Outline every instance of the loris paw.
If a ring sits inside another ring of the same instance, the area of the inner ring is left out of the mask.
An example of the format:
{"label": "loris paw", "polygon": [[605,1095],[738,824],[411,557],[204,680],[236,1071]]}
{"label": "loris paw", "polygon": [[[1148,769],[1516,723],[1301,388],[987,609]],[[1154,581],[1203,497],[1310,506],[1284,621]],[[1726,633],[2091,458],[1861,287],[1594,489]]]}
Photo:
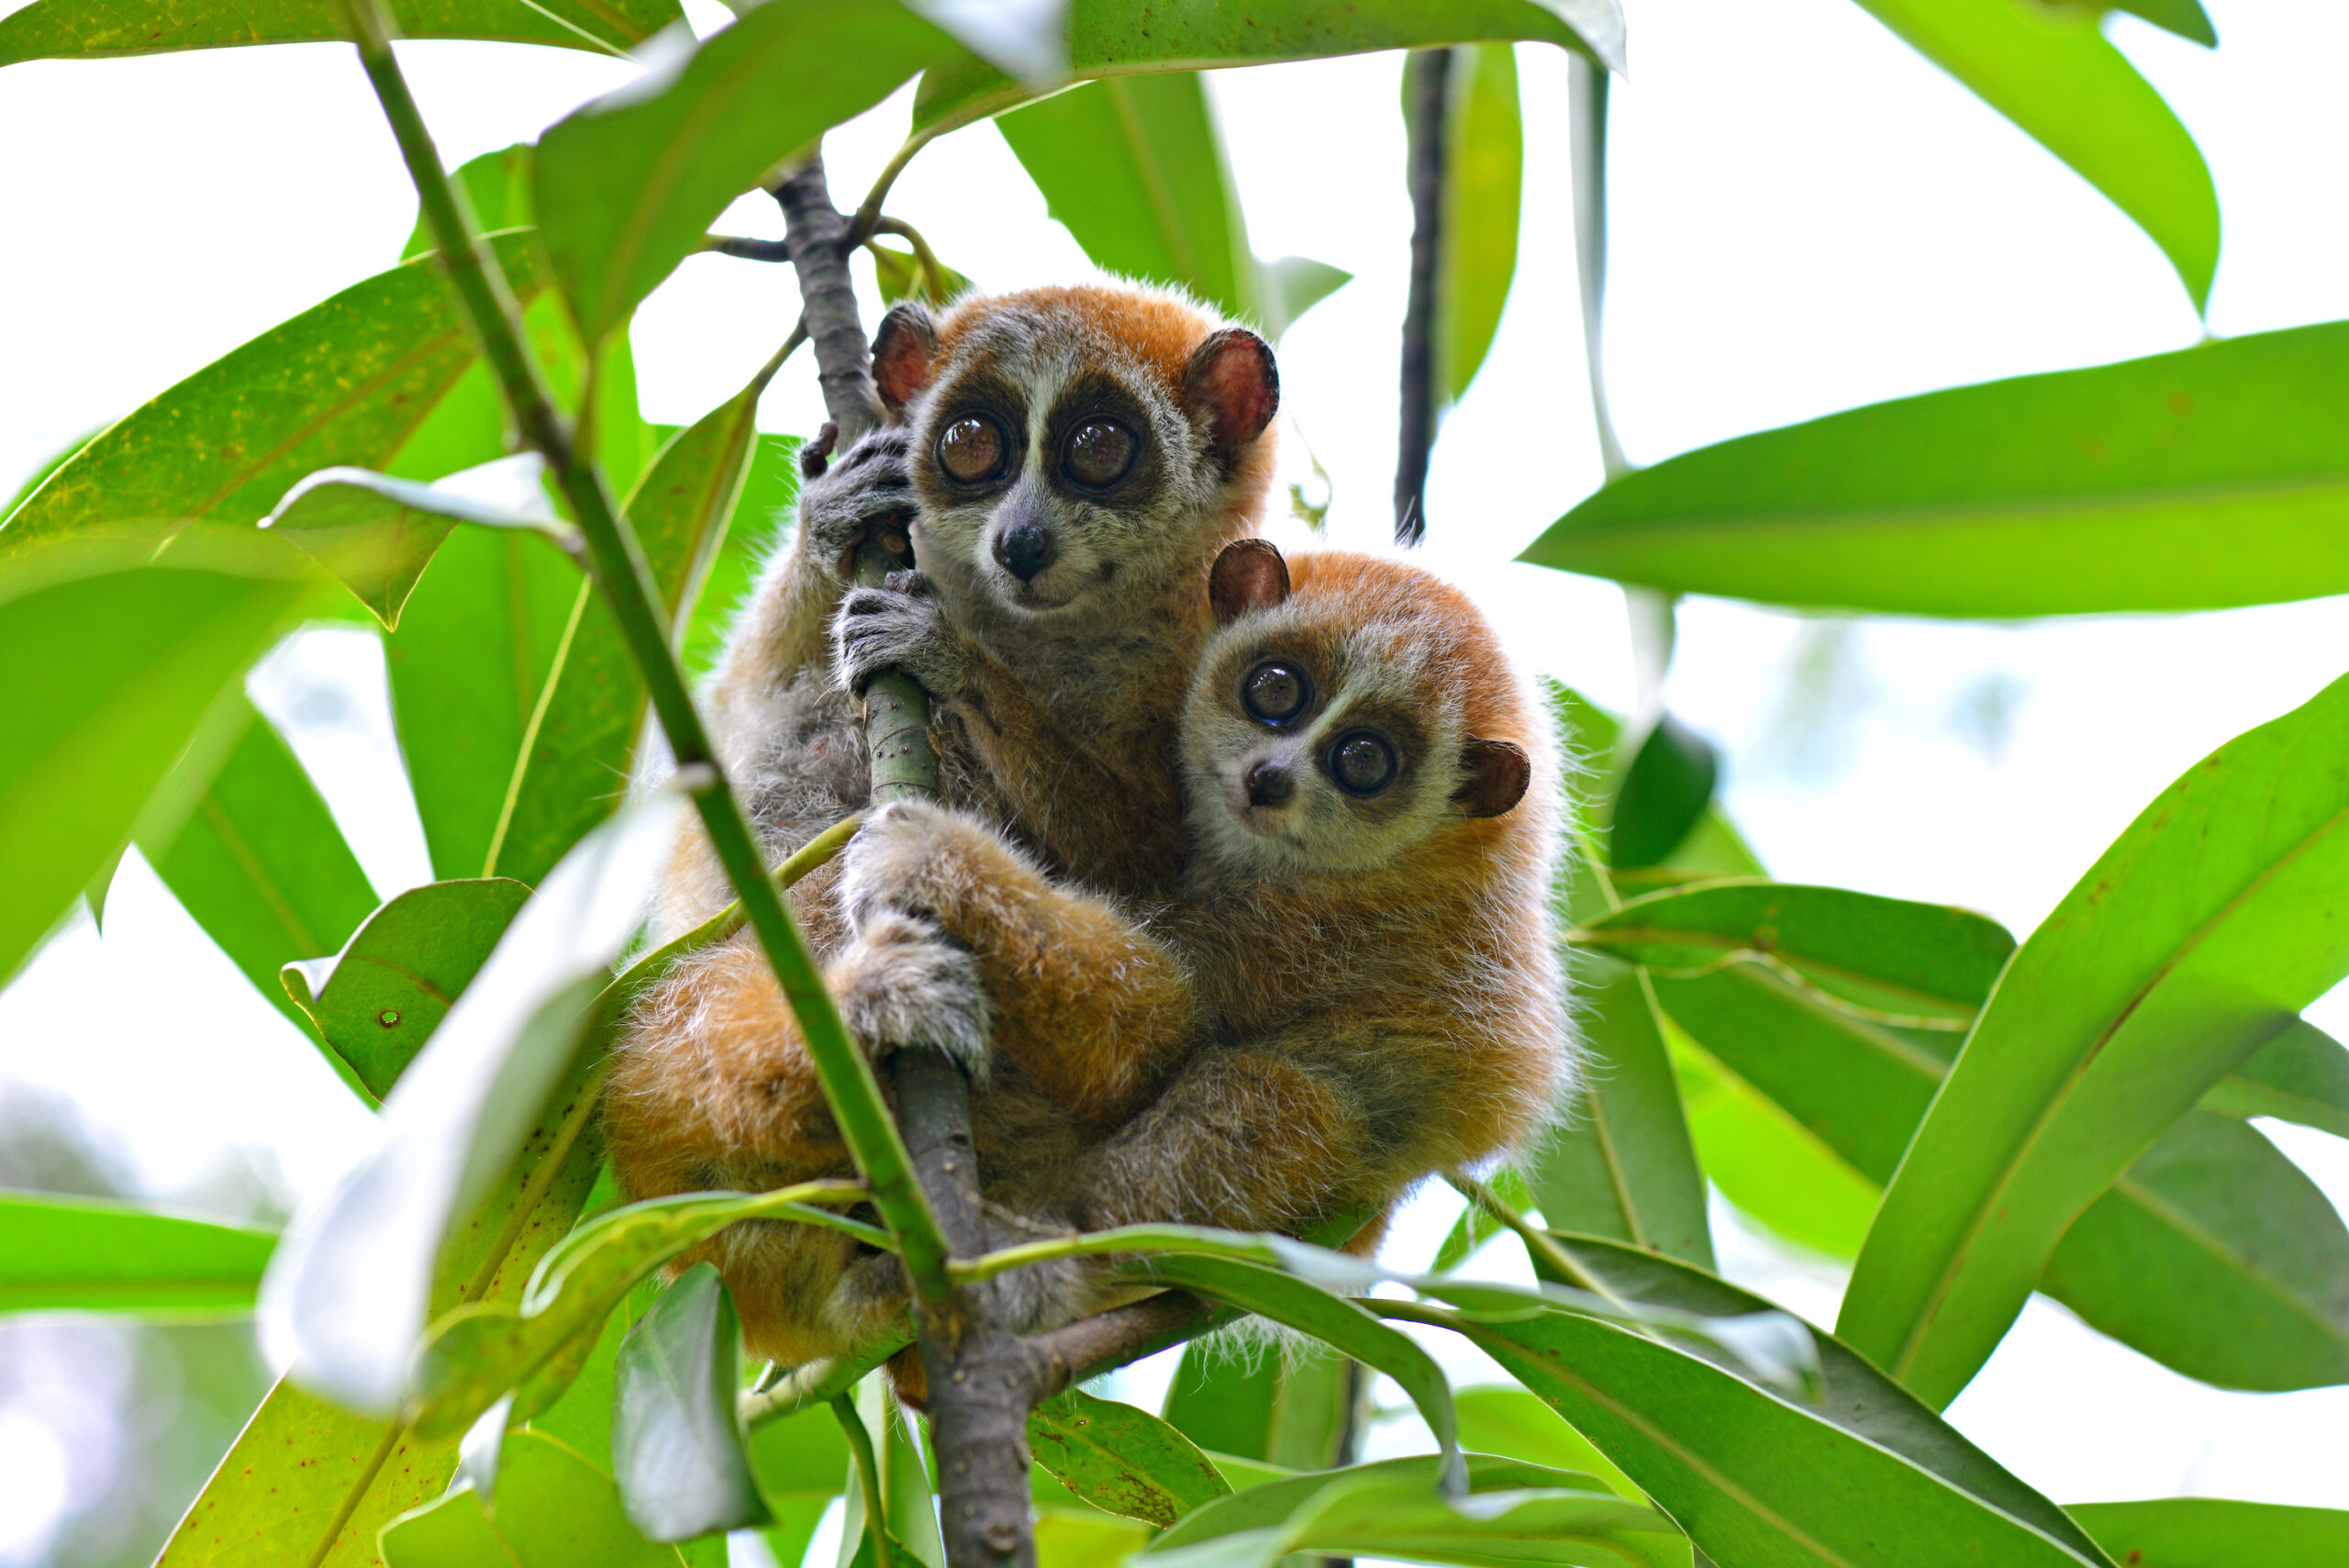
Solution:
{"label": "loris paw", "polygon": [[849,573],[854,555],[874,526],[889,518],[909,517],[916,508],[911,478],[909,433],[901,427],[886,427],[872,430],[817,474],[802,480],[797,505],[798,525],[816,558],[844,577]]}
{"label": "loris paw", "polygon": [[871,1057],[880,1060],[909,1046],[939,1049],[959,1063],[974,1082],[985,1080],[991,1053],[991,1010],[975,957],[929,921],[893,912],[876,912],[863,923],[857,942],[835,963],[831,977],[843,1022]]}
{"label": "loris paw", "polygon": [[885,588],[857,588],[846,595],[833,623],[836,676],[841,688],[861,695],[873,677],[892,667],[912,677],[937,699],[950,699],[963,689],[970,664],[970,651],[961,632],[946,617],[925,577],[918,572],[891,573]]}
{"label": "loris paw", "polygon": [[999,892],[1009,885],[1015,873],[1002,863],[1009,852],[990,830],[950,809],[927,802],[901,801],[889,804],[868,816],[842,852],[836,895],[842,914],[859,930],[876,917],[896,914],[927,917],[971,938],[974,933],[962,927],[962,906],[975,878],[992,877]]}

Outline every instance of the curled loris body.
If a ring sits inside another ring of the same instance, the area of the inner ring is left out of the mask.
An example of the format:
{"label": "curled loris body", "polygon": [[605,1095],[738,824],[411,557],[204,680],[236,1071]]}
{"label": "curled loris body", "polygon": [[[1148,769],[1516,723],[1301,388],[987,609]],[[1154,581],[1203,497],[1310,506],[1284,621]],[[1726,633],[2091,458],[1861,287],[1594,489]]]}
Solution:
{"label": "curled loris body", "polygon": [[[1088,1230],[1148,1221],[1301,1233],[1326,1218],[1389,1204],[1430,1172],[1486,1160],[1524,1140],[1568,1085],[1576,1063],[1549,907],[1559,768],[1542,707],[1469,600],[1419,569],[1341,551],[1299,556],[1291,578],[1271,546],[1253,540],[1227,550],[1212,580],[1220,628],[1189,684],[1181,736],[1193,857],[1178,895],[1149,906],[1117,906],[1057,884],[979,820],[939,806],[893,806],[871,819],[846,853],[841,901],[862,935],[841,962],[850,1002],[875,1023],[874,1048],[938,1032],[954,1014],[989,1018],[997,1085],[973,1103],[989,1199],[1038,1223]],[[800,1232],[810,1284],[839,1271],[839,1284],[804,1310],[849,1338],[878,1333],[903,1306],[896,1266],[829,1233]],[[1105,1304],[1100,1270],[1070,1264],[1030,1273],[1021,1304],[1034,1328]],[[909,1032],[896,1037],[864,993],[893,998]]]}
{"label": "curled loris body", "polygon": [[[964,299],[934,322],[916,305],[893,309],[874,339],[874,381],[894,418],[803,485],[797,535],[765,572],[707,694],[714,737],[774,860],[864,803],[868,773],[856,687],[879,668],[904,667],[931,692],[947,799],[1016,839],[1055,873],[1126,895],[1164,894],[1179,872],[1184,831],[1172,740],[1187,675],[1210,628],[1204,585],[1219,547],[1252,532],[1269,479],[1277,373],[1263,340],[1166,292],[1108,284]],[[711,1188],[761,1189],[850,1168],[798,1031],[748,931],[684,961],[637,1011],[606,1093],[605,1122],[617,1175],[631,1198]],[[838,1336],[809,1331],[785,1309],[829,1289],[828,1267],[785,1244],[792,1228],[751,1225],[714,1242],[754,1350],[789,1361],[831,1347]],[[791,905],[838,994],[878,1012],[846,1018],[860,1038],[910,1039],[903,1007],[841,965],[872,962],[882,931],[851,960],[829,866],[795,887]],[[663,940],[707,917],[732,897],[697,825],[686,828],[664,881],[653,936]],[[996,1076],[989,1128],[1024,1148],[1069,1136],[1070,1118],[1012,1065]],[[907,512],[919,573],[893,591],[851,589],[851,566],[869,530]],[[927,1020],[943,1030],[929,1041],[975,1058],[985,1036],[968,1012]],[[921,962],[961,973],[968,957],[930,945]]]}

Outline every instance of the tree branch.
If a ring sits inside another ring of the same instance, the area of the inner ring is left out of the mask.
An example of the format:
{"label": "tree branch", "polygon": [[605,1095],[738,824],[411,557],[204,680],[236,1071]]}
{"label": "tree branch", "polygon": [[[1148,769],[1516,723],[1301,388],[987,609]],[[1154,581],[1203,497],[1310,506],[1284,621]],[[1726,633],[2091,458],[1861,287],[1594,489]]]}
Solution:
{"label": "tree branch", "polygon": [[654,585],[634,533],[620,516],[599,466],[579,450],[573,425],[554,402],[527,347],[518,306],[495,256],[481,239],[462,191],[449,179],[392,51],[383,0],[336,0],[344,31],[354,42],[403,154],[447,275],[524,441],[546,458],[586,538],[593,574],[618,624],[714,847],[798,1023],[845,1141],[873,1187],[872,1202],[905,1249],[909,1267],[943,1273],[945,1246],[865,1056],[849,1038],[812,958],[773,881],[742,810],[722,774],[673,651]]}
{"label": "tree branch", "polygon": [[[908,1257],[932,1437],[939,1454],[941,1527],[949,1568],[1033,1568],[1027,1429],[1031,1378],[1028,1351],[1007,1328],[1000,1286],[951,1284],[941,1258],[932,1271],[917,1270]],[[776,187],[825,402],[843,450],[885,417],[871,376],[870,353],[848,274],[848,252],[864,238],[832,205],[819,152]],[[985,1251],[980,1187],[966,1083],[960,1068],[934,1050],[907,1049],[893,1059],[900,1119],[919,1180],[955,1253],[974,1257]],[[928,698],[909,677],[887,671],[869,684],[865,699],[873,801],[936,796],[936,762],[928,738]],[[866,541],[858,562],[860,580],[875,583],[894,565],[909,563],[901,529]]]}
{"label": "tree branch", "polygon": [[1233,1309],[1182,1292],[1169,1291],[1141,1302],[1110,1310],[1030,1338],[1025,1343],[1035,1368],[1030,1401],[1039,1405],[1070,1385],[1189,1340],[1239,1316]]}
{"label": "tree branch", "polygon": [[1441,49],[1415,51],[1407,59],[1405,84],[1408,141],[1408,183],[1414,213],[1409,283],[1402,340],[1397,462],[1394,491],[1395,539],[1403,545],[1416,545],[1425,536],[1425,483],[1435,430],[1437,392],[1435,339],[1447,147],[1449,84],[1453,64],[1453,50]]}

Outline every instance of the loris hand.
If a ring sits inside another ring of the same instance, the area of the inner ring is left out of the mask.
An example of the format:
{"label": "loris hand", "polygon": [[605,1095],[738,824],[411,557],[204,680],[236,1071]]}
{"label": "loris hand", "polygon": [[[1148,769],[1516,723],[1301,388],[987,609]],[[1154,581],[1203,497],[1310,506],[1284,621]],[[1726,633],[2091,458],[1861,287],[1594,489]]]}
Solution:
{"label": "loris hand", "polygon": [[836,676],[842,688],[859,694],[883,670],[895,668],[912,677],[937,700],[949,700],[963,689],[974,656],[961,632],[944,616],[929,580],[918,571],[891,573],[884,587],[853,589],[844,599],[833,624]]}
{"label": "loris hand", "polygon": [[902,428],[884,427],[869,432],[835,461],[826,462],[825,454],[812,446],[803,450],[803,468],[818,471],[802,478],[797,506],[799,527],[815,559],[841,576],[850,575],[853,556],[874,526],[892,517],[910,517],[916,506],[911,483],[909,434]]}
{"label": "loris hand", "polygon": [[843,1022],[871,1057],[879,1060],[912,1045],[936,1048],[956,1061],[974,1082],[985,1079],[991,1051],[991,1008],[981,981],[977,958],[930,921],[891,911],[879,911],[863,920],[857,942],[836,962],[829,973]]}

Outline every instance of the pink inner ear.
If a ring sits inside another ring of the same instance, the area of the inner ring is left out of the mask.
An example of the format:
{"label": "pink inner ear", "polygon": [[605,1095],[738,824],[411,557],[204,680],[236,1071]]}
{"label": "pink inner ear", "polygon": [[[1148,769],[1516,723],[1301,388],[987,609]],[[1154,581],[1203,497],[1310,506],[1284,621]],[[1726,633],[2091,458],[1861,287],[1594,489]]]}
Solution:
{"label": "pink inner ear", "polygon": [[1291,588],[1286,562],[1277,548],[1267,540],[1248,538],[1227,545],[1211,568],[1209,590],[1210,605],[1219,624],[1225,624],[1250,610],[1270,608],[1286,601]]}
{"label": "pink inner ear", "polygon": [[1214,444],[1227,453],[1255,439],[1272,421],[1279,404],[1278,374],[1272,350],[1259,336],[1244,328],[1226,328],[1209,336],[1193,354],[1185,376],[1184,400],[1186,405],[1208,410]]}
{"label": "pink inner ear", "polygon": [[890,311],[882,323],[873,348],[873,373],[877,390],[891,411],[900,411],[931,377],[935,331],[927,312],[917,305],[902,305]]}

